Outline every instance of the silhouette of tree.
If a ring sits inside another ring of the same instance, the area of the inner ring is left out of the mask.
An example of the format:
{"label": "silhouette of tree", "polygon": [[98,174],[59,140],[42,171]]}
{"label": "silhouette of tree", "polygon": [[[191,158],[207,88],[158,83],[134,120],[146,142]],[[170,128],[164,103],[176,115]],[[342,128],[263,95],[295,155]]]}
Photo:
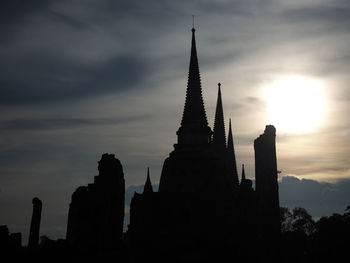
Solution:
{"label": "silhouette of tree", "polygon": [[280,208],[281,224],[281,236],[283,245],[282,250],[282,254],[283,262],[308,262],[312,245],[312,238],[315,231],[315,223],[310,214],[304,208],[298,207],[291,210],[285,207]]}
{"label": "silhouette of tree", "polygon": [[313,234],[315,231],[315,223],[310,214],[304,208],[296,207],[298,208],[294,208],[292,213],[293,215],[293,231],[299,231],[304,233],[309,236]]}
{"label": "silhouette of tree", "polygon": [[281,219],[281,229],[282,233],[289,232],[299,232],[304,234],[308,236],[312,235],[315,231],[315,222],[312,218],[312,216],[308,213],[306,209],[299,207],[294,208],[292,211],[285,207],[281,207],[280,211]]}
{"label": "silhouette of tree", "polygon": [[281,232],[284,233],[290,231],[292,231],[292,214],[290,210],[286,207],[281,207],[280,209],[281,227]]}
{"label": "silhouette of tree", "polygon": [[347,206],[347,207],[343,216],[348,220],[350,219],[350,206]]}
{"label": "silhouette of tree", "polygon": [[348,206],[345,211],[344,215],[338,214],[334,214],[328,217],[322,217],[316,224],[315,245],[314,243],[315,249],[314,253],[316,259],[321,262],[332,261],[344,260],[344,258],[348,258],[348,246],[350,242],[350,206]]}

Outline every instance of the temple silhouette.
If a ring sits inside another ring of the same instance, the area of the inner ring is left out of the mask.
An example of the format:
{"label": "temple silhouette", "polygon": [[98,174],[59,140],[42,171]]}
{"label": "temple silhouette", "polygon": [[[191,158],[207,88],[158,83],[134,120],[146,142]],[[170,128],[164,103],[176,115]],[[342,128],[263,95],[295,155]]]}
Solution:
{"label": "temple silhouette", "polygon": [[[182,262],[211,262],[219,260],[240,261],[262,261],[279,262],[280,256],[281,224],[277,175],[278,176],[275,143],[276,131],[273,125],[267,125],[263,133],[254,141],[255,159],[255,190],[252,180],[247,180],[243,164],[240,179],[238,174],[232,128],[230,118],[226,136],[221,88],[219,83],[213,131],[209,126],[203,100],[194,28],[192,28],[191,50],[185,103],[180,126],[176,132],[177,140],[173,150],[165,160],[162,169],[158,191],[154,192],[148,168],[143,193],[135,192],[130,205],[130,222],[124,234],[123,227],[125,208],[125,184],[122,163],[112,154],[104,153],[98,163],[99,173],[91,184],[78,187],[72,195],[69,207],[66,240],[53,241],[46,238],[40,244],[42,250],[51,256],[63,257],[64,255],[91,256],[111,255],[125,262],[149,261]],[[33,210],[28,247],[32,251],[40,253],[39,238],[42,203],[38,198],[33,198]],[[0,239],[4,247],[14,244],[21,246],[21,236],[17,234],[10,235],[6,226],[0,226]]]}
{"label": "temple silhouette", "polygon": [[[281,225],[280,221],[275,142],[275,128],[270,125],[266,126],[264,133],[254,141],[255,161],[256,189],[252,188],[252,181],[246,178],[243,165],[241,181],[238,175],[231,122],[229,121],[227,141],[224,120],[224,115],[220,82],[218,86],[218,94],[213,131],[209,126],[203,100],[195,37],[195,29],[192,27],[192,42],[185,103],[181,123],[177,133],[177,142],[174,149],[164,161],[158,192],[154,192],[148,170],[143,192],[134,194],[130,207],[130,222],[124,240],[130,250],[133,261],[148,259],[201,262],[219,257],[233,259],[239,257],[243,259],[248,252],[247,247],[260,248],[259,256],[271,260],[278,258],[278,243]],[[113,155],[104,154],[99,162],[99,175],[95,177],[95,183],[80,187],[73,193],[69,211],[67,231],[67,241],[70,246],[83,252],[104,251],[121,248],[123,243],[124,195],[124,176],[121,163]]]}
{"label": "temple silhouette", "polygon": [[196,48],[195,29],[193,28],[186,97],[181,123],[177,133],[177,142],[174,149],[164,161],[158,192],[153,190],[148,169],[143,192],[134,194],[130,207],[130,223],[124,237],[122,236],[124,212],[124,176],[121,164],[113,155],[104,154],[98,165],[99,174],[92,185],[80,187],[73,193],[69,211],[67,234],[67,243],[76,250],[88,253],[92,251],[105,251],[122,248],[123,241],[130,251],[132,261],[149,259],[179,262],[188,261],[202,262],[212,259],[244,259],[251,249],[258,251],[255,255],[271,261],[278,259],[278,247],[281,227],[277,177],[277,166],[275,144],[276,129],[270,125],[266,126],[264,133],[254,141],[255,157],[256,190],[252,186],[252,181],[246,178],[243,164],[241,180],[238,175],[231,122],[229,121],[227,140],[224,122],[224,115],[220,82],[218,86],[218,95],[213,130],[209,127],[202,95],[202,89]]}
{"label": "temple silhouette", "polygon": [[[256,191],[252,187],[252,181],[245,178],[244,165],[242,171],[242,177],[239,183],[231,123],[230,119],[227,142],[224,121],[224,114],[221,93],[221,83],[218,84],[218,94],[213,131],[208,125],[202,94],[201,82],[196,48],[195,29],[192,27],[192,43],[185,103],[184,109],[180,126],[176,133],[177,139],[174,149],[164,161],[158,192],[153,191],[148,171],[143,193],[135,193],[131,201],[130,214],[130,223],[128,231],[132,249],[139,259],[155,256],[150,254],[157,250],[158,259],[171,255],[178,261],[196,261],[200,262],[220,257],[224,258],[237,259],[237,252],[243,260],[247,246],[262,250],[256,255],[273,261],[278,258],[278,243],[281,228],[277,176],[277,167],[275,143],[276,129],[271,125],[266,126],[264,133],[254,141],[255,157]],[[270,245],[265,246],[266,242]]]}
{"label": "temple silhouette", "polygon": [[98,163],[98,174],[90,184],[78,187],[72,195],[68,215],[66,239],[53,240],[46,236],[40,236],[40,229],[42,210],[42,202],[37,196],[32,199],[33,207],[27,246],[22,246],[22,233],[11,233],[6,225],[0,225],[0,258],[7,258],[24,260],[89,261],[106,261],[111,259],[120,262],[282,262],[290,263],[299,262],[341,262],[348,257],[348,245],[350,241],[350,205],[346,208],[345,213],[322,217],[316,221],[304,208],[297,207],[292,210],[279,206],[278,175],[276,153],[276,129],[271,125],[267,125],[263,133],[254,140],[255,164],[255,181],[246,178],[244,163],[239,177],[236,159],[231,120],[226,130],[225,124],[221,86],[219,82],[213,130],[209,127],[203,100],[195,37],[195,29],[192,28],[191,52],[184,109],[173,150],[164,161],[158,191],[154,191],[151,180],[151,175],[148,167],[143,191],[139,193],[135,192],[130,202],[130,222],[124,231],[125,199],[125,183],[122,163],[112,154],[104,153]]}

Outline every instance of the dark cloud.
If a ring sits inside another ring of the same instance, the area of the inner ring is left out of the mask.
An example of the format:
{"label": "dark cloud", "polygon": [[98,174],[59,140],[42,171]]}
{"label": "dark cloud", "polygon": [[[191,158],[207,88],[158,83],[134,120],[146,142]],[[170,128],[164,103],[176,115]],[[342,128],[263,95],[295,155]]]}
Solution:
{"label": "dark cloud", "polygon": [[62,22],[75,29],[80,30],[92,29],[91,25],[88,23],[84,21],[82,21],[73,17],[62,13],[54,10],[49,9],[48,12],[50,14],[55,18],[61,22]]}
{"label": "dark cloud", "polygon": [[33,0],[29,2],[24,0],[3,0],[1,4],[0,19],[0,21],[8,23],[13,22],[17,22],[21,21],[22,18],[23,20],[23,16],[29,16],[31,15],[39,9],[40,9],[44,6],[46,6],[49,1],[41,0]]}
{"label": "dark cloud", "polygon": [[[40,104],[57,101],[76,100],[138,88],[155,63],[151,58],[145,59],[146,53],[145,44],[153,40],[151,27],[155,22],[155,16],[149,16],[150,7],[141,5],[135,2],[111,1],[91,2],[85,5],[73,4],[64,1],[59,3],[52,1],[33,1],[29,5],[28,1],[5,1],[1,16],[2,38],[9,40],[1,44],[0,81],[0,104],[5,105]],[[137,52],[131,48],[136,47]],[[94,44],[88,45],[93,40]],[[161,16],[165,17],[164,11]],[[142,28],[148,27],[147,31]]]}
{"label": "dark cloud", "polygon": [[207,14],[207,13],[233,16],[234,15],[243,16],[241,17],[247,16],[251,16],[259,14],[257,13],[265,12],[271,10],[271,5],[276,3],[272,0],[267,0],[263,1],[255,0],[244,1],[240,0],[228,1],[223,0],[215,1],[210,1],[207,0],[203,1],[195,1],[187,6],[195,10],[200,10],[198,16],[203,17],[202,13]]}
{"label": "dark cloud", "polygon": [[27,22],[27,18],[40,11],[46,8],[48,4],[48,1],[42,0],[24,1],[26,0],[1,0],[0,17],[0,27],[2,34],[0,39],[0,43],[3,42],[7,42],[13,40],[16,36],[20,27]]}
{"label": "dark cloud", "polygon": [[301,7],[297,6],[293,8],[289,8],[282,11],[281,15],[289,22],[301,23],[310,22],[323,25],[323,26],[327,25],[333,27],[330,29],[337,31],[347,31],[350,25],[350,18],[349,14],[350,10],[350,5],[349,1],[333,1],[325,4],[305,6]]}
{"label": "dark cloud", "polygon": [[[233,16],[252,17],[261,24],[260,17],[270,12],[276,20],[286,20],[290,22],[307,22],[306,19],[330,21],[343,21],[347,26],[349,5],[314,6],[286,8],[273,1],[233,1],[229,3],[225,1],[203,1],[195,2],[151,1],[146,4],[139,1],[91,1],[87,4],[80,0],[75,4],[65,1],[36,1],[5,1],[2,10],[2,39],[9,39],[10,35],[15,37],[9,42],[2,44],[3,55],[0,64],[0,101],[2,105],[34,104],[57,101],[74,100],[117,92],[122,90],[139,88],[147,76],[153,74],[157,64],[162,63],[147,55],[147,46],[151,45],[155,51],[158,47],[154,39],[159,37],[165,29],[168,35],[185,17],[190,21],[190,14],[198,13],[199,25],[211,24],[205,19],[210,19],[214,14],[226,15],[215,19],[215,23],[227,26],[221,28],[223,34],[215,34],[208,40],[211,45],[226,43],[235,40],[240,41],[241,29],[234,28],[235,34],[228,34],[227,29],[229,25],[236,25]],[[201,57],[202,64],[213,66],[233,60],[239,61],[242,57],[242,49],[211,53]],[[94,37],[96,42],[95,50],[105,50],[107,59],[97,62],[89,61],[89,48],[85,46]],[[109,48],[115,41],[115,51],[106,49],[106,40]],[[287,35],[283,41],[289,42],[295,35]],[[11,47],[21,42],[20,50],[16,50]],[[110,38],[98,40],[102,36],[110,36]],[[274,9],[283,11],[274,15]],[[24,40],[22,34],[28,34]],[[227,15],[232,17],[227,20]]]}
{"label": "dark cloud", "polygon": [[72,64],[54,57],[49,56],[45,57],[39,55],[38,57],[33,56],[24,61],[19,65],[14,64],[6,65],[0,65],[0,84],[1,88],[0,93],[0,103],[6,105],[48,103],[55,101],[83,99],[96,96],[135,88],[140,84],[150,68],[145,62],[135,56],[123,56],[112,59],[102,65],[90,66],[84,65]]}
{"label": "dark cloud", "polygon": [[341,180],[335,183],[329,183],[314,181],[316,180],[301,179],[291,176],[284,176],[279,184],[280,201],[280,205],[291,208],[298,207],[302,207],[308,210],[313,217],[317,218],[323,216],[328,216],[334,213],[343,213],[345,209],[350,203],[350,180],[348,179]]}
{"label": "dark cloud", "polygon": [[49,130],[68,129],[74,127],[88,126],[105,125],[113,125],[141,120],[148,118],[150,116],[144,115],[137,116],[129,116],[124,118],[120,117],[110,118],[47,118],[39,119],[41,118],[33,119],[13,119],[0,121],[0,128],[4,130],[15,130],[19,131],[28,130]]}

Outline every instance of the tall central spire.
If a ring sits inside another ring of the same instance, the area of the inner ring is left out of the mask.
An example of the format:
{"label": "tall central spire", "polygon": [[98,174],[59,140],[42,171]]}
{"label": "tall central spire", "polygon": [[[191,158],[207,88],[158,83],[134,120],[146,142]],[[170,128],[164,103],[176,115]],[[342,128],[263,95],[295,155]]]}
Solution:
{"label": "tall central spire", "polygon": [[195,30],[196,29],[192,28],[192,34],[191,53],[189,69],[187,86],[185,106],[181,123],[182,126],[187,125],[191,125],[196,124],[200,126],[207,126],[208,124],[202,96],[202,92],[200,75],[197,55],[195,35]]}
{"label": "tall central spire", "polygon": [[196,29],[192,28],[192,33],[191,52],[187,85],[186,96],[185,104],[181,124],[181,126],[177,132],[178,136],[178,144],[181,145],[205,144],[209,143],[210,138],[211,134],[211,130],[208,125],[202,94],[200,75],[197,55],[195,35],[195,30]]}

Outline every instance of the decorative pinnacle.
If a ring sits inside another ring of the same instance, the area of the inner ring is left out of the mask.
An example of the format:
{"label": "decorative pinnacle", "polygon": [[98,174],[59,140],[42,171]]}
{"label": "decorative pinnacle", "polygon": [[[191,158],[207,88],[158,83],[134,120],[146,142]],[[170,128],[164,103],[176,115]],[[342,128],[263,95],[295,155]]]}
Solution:
{"label": "decorative pinnacle", "polygon": [[147,178],[144,186],[144,190],[143,192],[144,194],[153,193],[153,189],[152,184],[150,178],[149,171],[149,167],[147,167]]}

